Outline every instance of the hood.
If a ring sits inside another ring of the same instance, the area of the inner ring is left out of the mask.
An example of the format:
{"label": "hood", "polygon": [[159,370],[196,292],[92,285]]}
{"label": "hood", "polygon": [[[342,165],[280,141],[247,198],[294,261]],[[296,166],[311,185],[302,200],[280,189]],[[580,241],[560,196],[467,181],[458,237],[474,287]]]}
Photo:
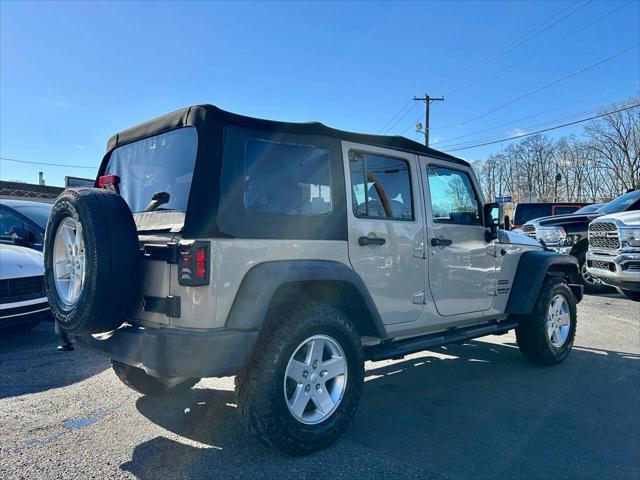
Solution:
{"label": "hood", "polygon": [[0,279],[18,278],[43,275],[43,254],[35,250],[24,247],[12,245],[0,244]]}
{"label": "hood", "polygon": [[558,225],[577,224],[587,224],[602,215],[596,212],[591,213],[571,214],[544,217],[532,220],[526,223],[531,224],[537,227]]}
{"label": "hood", "polygon": [[519,233],[512,231],[498,230],[498,237],[499,243],[508,244],[527,245],[525,246],[537,247],[541,249],[543,248],[539,242],[529,237]]}
{"label": "hood", "polygon": [[614,221],[616,220],[623,223],[626,226],[633,226],[635,227],[640,226],[640,210],[632,210],[634,211],[620,212],[606,215],[599,217],[599,221],[608,221],[606,220]]}

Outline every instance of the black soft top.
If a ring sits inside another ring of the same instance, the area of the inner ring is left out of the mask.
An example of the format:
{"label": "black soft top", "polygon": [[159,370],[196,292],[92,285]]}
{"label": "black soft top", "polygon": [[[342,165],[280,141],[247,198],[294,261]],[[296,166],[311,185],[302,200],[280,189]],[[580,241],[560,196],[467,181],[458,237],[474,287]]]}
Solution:
{"label": "black soft top", "polygon": [[323,135],[338,138],[342,140],[405,151],[453,162],[469,167],[469,163],[461,159],[437,150],[429,148],[421,144],[401,136],[389,136],[357,133],[331,128],[319,122],[308,122],[304,123],[286,122],[262,119],[240,115],[225,111],[213,105],[205,104],[187,107],[156,118],[122,131],[111,137],[107,144],[107,154],[117,147],[144,138],[178,128],[190,126],[198,128],[207,125],[225,123],[231,123],[251,128],[284,133]]}

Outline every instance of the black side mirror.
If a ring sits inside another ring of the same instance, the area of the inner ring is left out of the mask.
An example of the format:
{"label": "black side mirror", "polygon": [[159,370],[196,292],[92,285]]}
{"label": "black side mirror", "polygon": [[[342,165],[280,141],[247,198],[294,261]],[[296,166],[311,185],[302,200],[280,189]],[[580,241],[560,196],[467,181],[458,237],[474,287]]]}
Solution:
{"label": "black side mirror", "polygon": [[504,215],[504,225],[503,229],[509,231],[511,230],[510,218],[508,215]]}
{"label": "black side mirror", "polygon": [[485,238],[487,242],[491,242],[497,238],[497,231],[502,212],[502,205],[497,203],[488,203],[484,205],[484,226],[489,229],[485,234]]}

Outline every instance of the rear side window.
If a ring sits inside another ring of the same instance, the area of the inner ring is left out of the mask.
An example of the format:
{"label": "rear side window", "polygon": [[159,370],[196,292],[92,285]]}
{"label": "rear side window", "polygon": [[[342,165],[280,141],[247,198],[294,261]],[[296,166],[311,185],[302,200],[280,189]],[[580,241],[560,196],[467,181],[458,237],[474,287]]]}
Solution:
{"label": "rear side window", "polygon": [[522,225],[531,220],[552,215],[552,209],[550,204],[518,204],[515,209],[514,222],[517,225]]}
{"label": "rear side window", "polygon": [[321,215],[330,212],[332,208],[331,197],[331,181],[329,153],[326,149],[308,145],[281,143],[255,139],[250,139],[246,141],[244,205],[247,210],[255,212],[294,215]]}
{"label": "rear side window", "polygon": [[441,167],[429,166],[427,170],[433,222],[470,225],[482,224],[479,207],[480,203],[473,188],[470,178],[466,173],[459,171]]}
{"label": "rear side window", "polygon": [[581,206],[558,206],[553,209],[554,216],[555,215],[562,215],[571,214],[577,211],[580,207]]}
{"label": "rear side window", "polygon": [[409,166],[406,161],[395,158],[354,151],[349,151],[349,158],[353,212],[356,217],[365,218],[403,220],[414,220]]}

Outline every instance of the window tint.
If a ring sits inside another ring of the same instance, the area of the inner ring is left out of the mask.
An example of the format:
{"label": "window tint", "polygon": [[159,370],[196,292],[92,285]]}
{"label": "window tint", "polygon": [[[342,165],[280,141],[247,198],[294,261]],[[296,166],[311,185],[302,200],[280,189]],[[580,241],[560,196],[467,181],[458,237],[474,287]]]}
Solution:
{"label": "window tint", "polygon": [[198,138],[195,128],[186,127],[140,140],[117,148],[113,151],[105,172],[120,176],[120,193],[134,213],[141,212],[147,208],[154,194],[160,192],[169,193],[169,201],[159,206],[156,210],[169,210],[186,211],[196,158]]}
{"label": "window tint", "polygon": [[245,163],[245,184],[244,203],[246,208],[251,211],[266,213],[297,215],[317,215],[329,213],[332,207],[329,154],[326,149],[305,145],[278,143],[261,140],[251,139],[246,142]]}
{"label": "window tint", "polygon": [[462,172],[440,167],[427,167],[433,221],[438,222],[471,225],[480,224],[479,202],[473,189],[469,176]]}
{"label": "window tint", "polygon": [[530,220],[531,220],[552,215],[551,204],[518,204],[515,209],[514,224],[518,225],[522,225]]}
{"label": "window tint", "polygon": [[578,206],[558,206],[553,209],[554,215],[564,215],[573,213],[577,211],[580,207]]}
{"label": "window tint", "polygon": [[407,162],[402,160],[378,155],[351,151],[349,157],[353,211],[355,216],[369,218],[380,218],[402,220],[413,220],[413,210],[409,166]]}

